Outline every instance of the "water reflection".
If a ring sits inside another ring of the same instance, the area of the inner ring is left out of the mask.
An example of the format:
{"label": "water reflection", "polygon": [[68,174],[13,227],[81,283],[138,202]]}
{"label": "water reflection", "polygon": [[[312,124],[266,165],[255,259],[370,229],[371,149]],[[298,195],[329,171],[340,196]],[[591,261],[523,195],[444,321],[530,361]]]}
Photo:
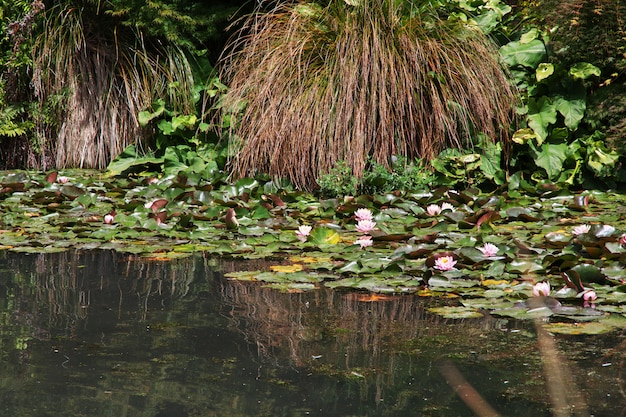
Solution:
{"label": "water reflection", "polygon": [[[202,255],[175,261],[139,258],[113,252],[70,252],[58,254],[23,255],[0,251],[0,411],[6,416],[305,416],[456,416],[473,415],[441,377],[439,365],[449,359],[498,412],[511,416],[551,416],[534,332],[524,324],[487,317],[476,320],[445,320],[428,313],[425,306],[432,301],[413,296],[372,298],[368,295],[324,290],[284,294],[255,284],[225,280],[221,272],[263,265],[244,265],[239,261],[217,261]],[[559,346],[573,364],[575,379],[594,416],[624,416],[624,399],[621,373],[624,351],[622,334],[599,337],[560,337]]]}

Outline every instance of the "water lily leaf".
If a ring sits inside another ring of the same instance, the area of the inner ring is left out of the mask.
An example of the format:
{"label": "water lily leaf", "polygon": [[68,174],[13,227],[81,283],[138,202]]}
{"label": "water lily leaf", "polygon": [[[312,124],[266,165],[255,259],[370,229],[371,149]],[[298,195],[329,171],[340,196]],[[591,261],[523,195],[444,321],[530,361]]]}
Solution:
{"label": "water lily leaf", "polygon": [[476,281],[472,280],[460,279],[450,279],[441,275],[435,275],[428,279],[428,286],[434,289],[441,288],[451,289],[449,288],[461,288],[474,287],[480,284]]}
{"label": "water lily leaf", "polygon": [[478,318],[484,316],[480,312],[475,309],[471,307],[463,307],[446,306],[442,307],[438,307],[428,308],[428,311],[449,319],[457,319]]}
{"label": "water lily leaf", "polygon": [[59,188],[60,193],[65,196],[71,199],[74,199],[84,194],[85,190],[75,185],[72,185],[66,184]]}
{"label": "water lily leaf", "polygon": [[544,270],[544,267],[540,264],[534,261],[528,260],[521,260],[517,259],[512,261],[505,267],[510,272],[515,272],[523,274],[542,271]]}
{"label": "water lily leaf", "polygon": [[582,284],[593,283],[598,283],[602,284],[606,282],[606,277],[599,268],[594,265],[586,264],[581,264],[572,268],[565,274],[564,278],[567,277],[565,282],[571,281],[577,286],[572,288],[578,289],[580,293],[584,290]]}
{"label": "water lily leaf", "polygon": [[621,320],[618,315],[616,318],[583,323],[553,323],[545,324],[544,327],[548,332],[559,334],[582,335],[580,334],[594,335],[607,333],[615,329],[626,327],[626,318],[622,317]]}
{"label": "water lily leaf", "polygon": [[530,210],[522,207],[511,207],[506,210],[506,215],[511,218],[518,219],[524,221],[533,222],[537,222],[541,219],[533,214]]}
{"label": "water lily leaf", "polygon": [[562,248],[569,244],[572,238],[571,234],[562,232],[550,232],[543,236],[547,242],[549,246],[557,248]]}
{"label": "water lily leaf", "polygon": [[293,264],[291,265],[274,265],[270,266],[270,270],[275,271],[273,272],[289,273],[298,272],[303,270],[303,266],[300,264]]}
{"label": "water lily leaf", "polygon": [[328,244],[333,245],[337,244],[341,242],[341,236],[334,230],[328,227],[315,227],[312,231],[309,237],[309,242],[320,245],[321,244]]}
{"label": "water lily leaf", "polygon": [[589,233],[591,234],[597,238],[605,238],[610,237],[614,235],[616,231],[615,227],[614,227],[610,225],[603,224],[601,225],[593,225],[590,230]]}
{"label": "water lily leaf", "polygon": [[308,283],[293,282],[289,283],[272,283],[265,286],[273,289],[280,291],[292,293],[298,293],[315,290],[317,287],[317,285],[313,283]]}

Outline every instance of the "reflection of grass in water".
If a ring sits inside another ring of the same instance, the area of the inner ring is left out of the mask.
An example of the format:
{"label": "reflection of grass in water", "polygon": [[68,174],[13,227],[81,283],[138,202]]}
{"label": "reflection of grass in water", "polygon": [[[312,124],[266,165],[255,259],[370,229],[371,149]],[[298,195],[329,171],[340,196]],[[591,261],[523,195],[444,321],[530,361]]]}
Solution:
{"label": "reflection of grass in water", "polygon": [[96,294],[113,291],[118,294],[116,307],[120,315],[125,302],[132,302],[138,304],[139,319],[145,319],[151,303],[162,303],[169,299],[180,299],[187,295],[195,274],[196,262],[158,262],[125,255],[112,251],[84,252],[72,251],[63,253],[28,255],[35,257],[32,266],[25,264],[23,255],[7,255],[9,267],[28,277],[27,284],[35,294],[34,307],[25,306],[34,316],[29,320],[31,327],[45,329],[47,334],[53,329],[65,329],[72,334],[78,324],[85,321],[89,316],[92,297]]}
{"label": "reflection of grass in water", "polygon": [[[295,366],[307,369],[317,375],[325,375],[333,380],[356,384],[362,395],[377,400],[397,400],[399,409],[411,403],[421,403],[423,394],[440,405],[434,411],[446,413],[446,405],[454,400],[446,396],[451,390],[442,379],[431,375],[439,372],[439,365],[450,359],[460,364],[460,373],[473,380],[478,393],[488,394],[503,403],[492,405],[495,409],[506,406],[515,407],[516,402],[527,402],[528,409],[543,410],[553,400],[554,380],[547,376],[555,373],[541,364],[548,361],[550,354],[545,348],[538,351],[536,332],[524,321],[517,330],[515,322],[487,316],[480,319],[462,320],[449,320],[427,313],[425,300],[412,296],[398,296],[376,302],[363,302],[358,296],[321,289],[309,293],[281,294],[256,284],[237,281],[223,281],[222,295],[228,305],[232,329],[241,331],[249,342],[257,348],[260,359],[284,366]],[[605,404],[600,397],[606,394],[584,369],[572,367],[568,386],[573,388],[579,383],[583,391],[575,390],[576,394],[594,396],[594,403]],[[563,337],[567,343],[552,350],[558,354],[558,366],[566,368],[573,355],[580,355],[580,346]],[[416,380],[408,388],[405,382],[411,380],[411,375],[430,375],[422,381]],[[507,381],[506,385],[493,384],[497,380]],[[623,362],[623,350],[616,354]],[[481,378],[476,375],[489,375],[489,379]]]}

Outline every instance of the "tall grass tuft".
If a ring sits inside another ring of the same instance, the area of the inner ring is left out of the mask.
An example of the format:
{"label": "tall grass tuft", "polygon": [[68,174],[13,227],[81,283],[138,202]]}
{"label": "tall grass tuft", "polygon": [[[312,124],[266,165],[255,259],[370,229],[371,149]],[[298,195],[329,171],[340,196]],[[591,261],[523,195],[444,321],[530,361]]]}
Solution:
{"label": "tall grass tuft", "polygon": [[153,98],[170,96],[170,102],[183,109],[192,109],[193,83],[190,66],[181,50],[163,47],[157,49],[145,46],[142,36],[106,23],[106,17],[86,8],[75,8],[65,2],[61,2],[46,12],[45,27],[34,46],[34,70],[33,83],[41,114],[37,129],[41,148],[46,153],[53,154],[52,163],[57,167],[103,168],[127,146],[132,143],[144,143],[151,135],[141,128],[137,119],[138,112],[150,108]]}
{"label": "tall grass tuft", "polygon": [[230,134],[242,142],[232,163],[234,175],[243,176],[261,172],[288,178],[304,189],[314,189],[319,175],[326,173],[340,161],[345,161],[356,176],[362,176],[370,155],[377,163],[388,166],[392,155],[429,159],[445,148],[469,145],[471,135],[481,130],[494,140],[507,141],[516,94],[499,62],[495,45],[477,29],[455,21],[440,18],[429,2],[410,0],[332,0],[324,2],[280,3],[269,12],[258,11],[248,18],[223,61],[223,77],[231,88],[222,108],[226,110],[246,105],[236,124],[231,124]]}

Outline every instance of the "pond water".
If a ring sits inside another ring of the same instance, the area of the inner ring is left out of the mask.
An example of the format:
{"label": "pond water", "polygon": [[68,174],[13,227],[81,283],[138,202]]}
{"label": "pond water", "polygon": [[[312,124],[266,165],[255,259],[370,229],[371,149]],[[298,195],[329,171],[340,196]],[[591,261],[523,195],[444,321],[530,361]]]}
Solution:
{"label": "pond water", "polygon": [[[551,416],[554,402],[551,369],[545,367],[545,352],[539,350],[534,324],[486,316],[477,319],[449,320],[429,313],[426,307],[445,301],[413,296],[379,296],[322,289],[300,293],[282,293],[255,283],[227,280],[222,274],[245,267],[240,260],[216,260],[201,254],[175,261],[136,257],[109,251],[22,254],[0,251],[0,414],[4,416],[147,416],[151,417],[222,416],[466,416],[477,415],[453,390],[462,383],[452,380],[451,373],[459,374],[501,416]],[[571,415],[624,416],[626,403],[622,374],[626,345],[622,331],[598,336],[557,336],[555,354],[558,369],[567,370],[566,394],[579,400]]]}

